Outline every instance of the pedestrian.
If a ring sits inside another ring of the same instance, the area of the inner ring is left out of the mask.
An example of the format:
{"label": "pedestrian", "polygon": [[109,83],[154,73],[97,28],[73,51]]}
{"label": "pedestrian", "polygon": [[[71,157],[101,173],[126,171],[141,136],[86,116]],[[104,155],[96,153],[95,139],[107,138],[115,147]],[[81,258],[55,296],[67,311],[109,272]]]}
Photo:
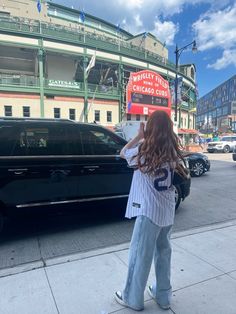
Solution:
{"label": "pedestrian", "polygon": [[130,246],[128,272],[125,286],[123,291],[116,291],[115,298],[119,304],[137,311],[144,309],[144,292],[151,267],[152,259],[154,260],[156,279],[155,283],[147,288],[150,295],[162,309],[169,309],[171,300],[172,290],[170,279],[171,257],[171,249],[170,238],[175,212],[175,191],[172,183],[174,169],[179,166],[182,157],[177,136],[173,131],[172,121],[164,111],[155,111],[149,118],[146,125],[146,129],[144,131],[144,123],[141,122],[138,135],[125,145],[120,154],[122,158],[126,159],[129,166],[135,167],[126,210],[126,218],[136,217],[135,223]]}

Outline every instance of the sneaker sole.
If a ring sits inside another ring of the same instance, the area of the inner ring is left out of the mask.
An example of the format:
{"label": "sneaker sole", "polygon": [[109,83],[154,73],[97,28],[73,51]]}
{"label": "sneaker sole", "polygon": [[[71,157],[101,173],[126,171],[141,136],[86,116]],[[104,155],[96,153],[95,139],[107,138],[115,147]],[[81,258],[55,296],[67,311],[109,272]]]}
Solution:
{"label": "sneaker sole", "polygon": [[140,309],[137,309],[132,307],[125,303],[121,296],[120,297],[116,291],[115,296],[115,298],[116,302],[123,306],[127,308],[129,308],[135,311],[142,311],[143,309],[144,308]]}
{"label": "sneaker sole", "polygon": [[156,302],[161,309],[165,310],[169,310],[170,309],[170,305],[162,305],[159,303],[157,301],[155,297],[152,292],[151,288],[149,285],[147,292],[148,290],[148,293],[152,299]]}

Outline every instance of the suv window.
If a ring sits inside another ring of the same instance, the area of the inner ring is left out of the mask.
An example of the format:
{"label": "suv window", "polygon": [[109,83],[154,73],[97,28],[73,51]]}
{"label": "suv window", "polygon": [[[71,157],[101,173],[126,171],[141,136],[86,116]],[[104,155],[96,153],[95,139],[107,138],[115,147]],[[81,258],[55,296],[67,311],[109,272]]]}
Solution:
{"label": "suv window", "polygon": [[222,136],[221,141],[231,141],[231,137],[223,137]]}
{"label": "suv window", "polygon": [[51,155],[118,155],[126,142],[120,137],[105,129],[98,127],[59,124],[55,125],[39,124],[33,123],[30,124],[19,126],[14,125],[0,126],[0,155],[5,156],[22,156],[26,155],[30,156]]}
{"label": "suv window", "polygon": [[[76,136],[72,132],[68,132],[68,128],[67,125],[60,125],[40,126],[42,125],[35,126],[27,126],[20,134],[20,140],[21,146],[26,148],[27,155],[31,156],[36,155],[71,155],[75,153],[72,148],[75,143],[73,140]],[[76,137],[76,146],[79,147],[81,153],[81,143],[79,146],[79,139],[80,138]]]}
{"label": "suv window", "polygon": [[26,149],[28,155],[37,155],[47,151],[46,150],[46,149],[48,145],[48,130],[47,128],[33,127],[26,127],[25,129],[21,131],[19,135],[20,137],[20,147]]}
{"label": "suv window", "polygon": [[19,129],[17,126],[9,125],[4,125],[0,126],[0,155],[3,156],[22,155],[26,154],[25,153],[25,148],[20,145],[19,133]]}
{"label": "suv window", "polygon": [[96,128],[92,127],[94,128],[81,128],[80,134],[81,136],[82,143],[83,149],[83,153],[86,155],[114,155],[119,154],[124,145],[123,141],[117,136],[116,135],[109,132],[104,129]]}

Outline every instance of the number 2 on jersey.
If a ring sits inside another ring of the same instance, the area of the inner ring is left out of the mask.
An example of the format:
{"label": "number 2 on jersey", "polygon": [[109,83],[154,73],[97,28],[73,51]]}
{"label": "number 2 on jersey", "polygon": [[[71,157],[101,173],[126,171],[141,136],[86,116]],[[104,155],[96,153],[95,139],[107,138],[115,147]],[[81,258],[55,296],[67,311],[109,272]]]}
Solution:
{"label": "number 2 on jersey", "polygon": [[[158,191],[164,191],[171,187],[173,179],[173,169],[168,170],[165,168],[161,168],[156,171],[156,175],[162,175],[154,180],[154,188]],[[160,185],[160,183],[166,180],[170,175],[170,185]]]}

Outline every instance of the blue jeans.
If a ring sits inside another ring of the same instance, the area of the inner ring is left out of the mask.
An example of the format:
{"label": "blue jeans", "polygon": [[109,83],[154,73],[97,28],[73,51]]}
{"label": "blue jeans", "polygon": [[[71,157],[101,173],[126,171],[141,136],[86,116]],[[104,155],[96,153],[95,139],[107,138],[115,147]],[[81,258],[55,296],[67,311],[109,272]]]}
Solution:
{"label": "blue jeans", "polygon": [[122,295],[123,300],[130,306],[135,309],[140,310],[144,308],[144,292],[151,267],[152,259],[154,259],[155,272],[156,276],[156,282],[152,285],[153,289],[153,293],[156,297],[156,300],[159,304],[164,305],[170,304],[170,301],[172,293],[172,288],[170,282],[171,254],[170,238],[172,226],[161,227],[153,223],[150,219],[145,216],[138,216],[135,223],[129,253],[129,262],[127,280]]}

